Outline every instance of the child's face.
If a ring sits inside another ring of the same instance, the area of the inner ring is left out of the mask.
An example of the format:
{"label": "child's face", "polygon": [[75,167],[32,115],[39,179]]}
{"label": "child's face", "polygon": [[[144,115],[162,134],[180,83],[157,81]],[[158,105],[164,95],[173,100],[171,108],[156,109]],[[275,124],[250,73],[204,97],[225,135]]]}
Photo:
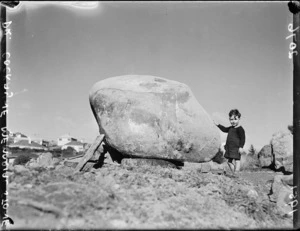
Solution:
{"label": "child's face", "polygon": [[229,117],[229,120],[232,126],[234,127],[238,126],[240,118],[237,117],[239,116],[231,115],[233,116]]}

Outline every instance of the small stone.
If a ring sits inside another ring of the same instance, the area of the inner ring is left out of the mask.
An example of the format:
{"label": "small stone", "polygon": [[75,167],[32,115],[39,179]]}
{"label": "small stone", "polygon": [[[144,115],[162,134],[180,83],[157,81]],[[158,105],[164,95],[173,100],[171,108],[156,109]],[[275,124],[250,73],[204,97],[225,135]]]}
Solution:
{"label": "small stone", "polygon": [[39,156],[37,160],[37,162],[39,165],[39,166],[48,168],[49,166],[53,165],[52,153],[48,152],[46,153],[44,153]]}
{"label": "small stone", "polygon": [[29,171],[25,166],[21,165],[15,165],[14,168],[15,173],[16,173],[20,174],[25,172],[29,172]]}
{"label": "small stone", "polygon": [[116,184],[112,187],[116,190],[118,190],[120,187],[120,185],[118,184]]}
{"label": "small stone", "polygon": [[29,162],[28,167],[34,169],[32,168],[36,168],[41,167],[35,162],[31,162],[33,163],[30,163]]}
{"label": "small stone", "polygon": [[257,199],[258,198],[258,194],[256,190],[252,189],[250,189],[247,194],[248,197],[250,198]]}
{"label": "small stone", "polygon": [[31,189],[33,187],[32,184],[26,184],[25,183],[24,188]]}

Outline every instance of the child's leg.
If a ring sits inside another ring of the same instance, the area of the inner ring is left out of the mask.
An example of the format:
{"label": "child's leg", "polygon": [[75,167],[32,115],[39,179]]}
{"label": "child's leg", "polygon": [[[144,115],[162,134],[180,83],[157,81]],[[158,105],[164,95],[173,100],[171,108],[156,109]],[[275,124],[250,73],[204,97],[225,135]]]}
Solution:
{"label": "child's leg", "polygon": [[235,166],[232,161],[234,160],[231,158],[228,159],[228,164],[232,172],[234,172],[235,168]]}
{"label": "child's leg", "polygon": [[240,170],[240,160],[235,160],[235,172],[239,172]]}
{"label": "child's leg", "polygon": [[226,151],[225,148],[225,144],[221,144],[219,149],[220,151],[223,155],[223,157]]}

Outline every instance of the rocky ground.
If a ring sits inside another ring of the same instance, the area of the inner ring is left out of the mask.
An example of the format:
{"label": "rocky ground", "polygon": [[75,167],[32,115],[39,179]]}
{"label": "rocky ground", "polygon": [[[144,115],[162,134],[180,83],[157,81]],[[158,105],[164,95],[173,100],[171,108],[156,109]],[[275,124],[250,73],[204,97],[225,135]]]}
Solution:
{"label": "rocky ground", "polygon": [[275,204],[269,201],[268,196],[271,181],[276,173],[268,171],[242,172],[237,176],[209,172],[205,173],[199,168],[199,164],[187,164],[180,169],[159,166],[143,165],[137,166],[106,164],[100,168],[84,173],[73,174],[73,168],[59,164],[49,169],[38,167],[31,168],[19,165],[9,167],[9,175],[8,196],[9,202],[8,215],[14,220],[14,224],[7,227],[13,229],[64,229],[81,229],[115,229],[120,228],[159,229],[174,228],[191,229],[220,228],[224,229],[233,228],[292,228],[292,218],[281,215],[277,210]]}

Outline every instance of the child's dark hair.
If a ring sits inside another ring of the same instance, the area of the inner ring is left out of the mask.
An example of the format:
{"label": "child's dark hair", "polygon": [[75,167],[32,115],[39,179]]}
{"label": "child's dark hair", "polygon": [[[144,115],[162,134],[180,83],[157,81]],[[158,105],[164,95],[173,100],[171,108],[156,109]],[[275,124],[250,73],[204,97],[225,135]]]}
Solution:
{"label": "child's dark hair", "polygon": [[234,109],[229,112],[229,117],[233,116],[237,116],[239,119],[241,117],[241,113],[236,109]]}

